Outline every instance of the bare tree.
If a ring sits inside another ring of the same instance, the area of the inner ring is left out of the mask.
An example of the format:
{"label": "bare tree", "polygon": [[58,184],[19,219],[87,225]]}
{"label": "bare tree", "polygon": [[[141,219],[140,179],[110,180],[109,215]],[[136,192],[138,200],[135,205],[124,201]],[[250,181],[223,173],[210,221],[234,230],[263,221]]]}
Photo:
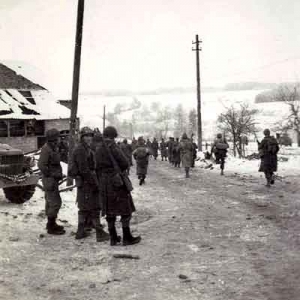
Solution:
{"label": "bare tree", "polygon": [[242,136],[246,136],[250,134],[255,134],[257,131],[256,126],[255,117],[259,110],[254,109],[250,109],[247,104],[241,104],[238,109],[232,106],[219,116],[218,119],[219,127],[221,131],[228,134],[232,137],[233,143],[233,147],[234,157],[238,153],[241,158],[242,155]]}
{"label": "bare tree", "polygon": [[297,143],[299,148],[300,146],[300,86],[299,84],[293,87],[289,86],[283,86],[279,87],[273,97],[273,101],[280,101],[286,103],[289,107],[289,115],[280,123],[279,123],[281,128],[283,132],[287,132],[287,130],[291,129],[295,131],[297,135]]}
{"label": "bare tree", "polygon": [[177,138],[178,137],[182,135],[182,133],[186,132],[187,128],[187,118],[186,113],[183,108],[182,104],[180,104],[175,108],[174,115],[175,127],[174,134]]}
{"label": "bare tree", "polygon": [[168,106],[166,106],[158,112],[156,121],[157,131],[160,132],[161,137],[166,138],[171,128],[172,124],[173,113],[171,108]]}

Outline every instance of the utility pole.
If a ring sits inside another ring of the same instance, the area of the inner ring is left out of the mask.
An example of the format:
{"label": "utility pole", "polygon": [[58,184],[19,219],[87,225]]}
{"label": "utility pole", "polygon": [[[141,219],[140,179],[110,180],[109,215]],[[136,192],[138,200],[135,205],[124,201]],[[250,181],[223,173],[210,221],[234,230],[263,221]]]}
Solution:
{"label": "utility pole", "polygon": [[[78,99],[79,88],[80,74],[81,55],[82,37],[83,26],[84,10],[84,0],[78,0],[77,21],[76,29],[75,50],[74,58],[73,79],[72,94],[71,111],[70,122],[69,145],[69,151],[68,168],[70,167],[71,163],[72,154],[75,146],[76,138],[77,121]],[[73,179],[69,177],[67,181],[68,186],[73,184]]]}
{"label": "utility pole", "polygon": [[103,109],[103,129],[102,134],[104,132],[106,120],[106,107],[104,104]]}
{"label": "utility pole", "polygon": [[197,126],[198,140],[198,148],[201,152],[202,150],[202,126],[201,107],[201,94],[200,75],[200,65],[199,52],[203,49],[198,46],[202,43],[201,39],[200,42],[197,34],[196,37],[196,41],[191,43],[196,45],[196,49],[191,49],[194,51],[196,51],[196,60],[197,80],[197,118],[198,122]]}

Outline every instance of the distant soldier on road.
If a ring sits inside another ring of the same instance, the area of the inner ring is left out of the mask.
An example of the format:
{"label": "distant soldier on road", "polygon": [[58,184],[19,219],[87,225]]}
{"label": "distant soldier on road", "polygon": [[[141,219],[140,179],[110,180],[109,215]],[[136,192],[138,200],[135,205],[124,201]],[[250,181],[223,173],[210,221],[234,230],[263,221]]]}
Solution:
{"label": "distant soldier on road", "polygon": [[182,136],[179,147],[181,155],[181,159],[182,165],[185,169],[186,178],[190,178],[190,176],[189,172],[192,165],[193,155],[193,145],[191,141],[188,138],[186,133],[185,132]]}
{"label": "distant soldier on road", "polygon": [[165,142],[163,138],[162,139],[160,144],[160,148],[162,161],[165,161],[163,160],[167,161],[168,155],[167,143]]}
{"label": "distant soldier on road", "polygon": [[193,137],[191,140],[193,145],[193,153],[192,168],[196,167],[195,166],[195,162],[197,158],[197,151],[198,147],[197,144],[193,141]]}
{"label": "distant soldier on road", "polygon": [[277,141],[275,137],[270,135],[270,131],[269,129],[265,129],[263,133],[264,133],[265,137],[263,139],[259,144],[258,142],[258,149],[260,154],[261,160],[260,169],[259,167],[259,172],[264,172],[267,182],[266,186],[269,187],[273,184],[275,183],[275,178],[274,174],[277,170],[277,154],[279,150],[279,146]]}
{"label": "distant soldier on road", "polygon": [[154,159],[157,160],[158,155],[158,151],[159,145],[156,139],[157,138],[154,138],[152,144],[152,148]]}
{"label": "distant soldier on road", "polygon": [[219,164],[220,164],[221,174],[222,175],[224,175],[225,161],[227,150],[229,147],[229,146],[225,138],[226,137],[223,137],[221,133],[218,133],[216,138],[212,146],[212,148],[211,152],[214,153],[216,159],[216,163]]}
{"label": "distant soldier on road", "polygon": [[[146,147],[148,148],[150,155],[149,154],[150,158],[153,154],[152,144],[149,138],[148,138],[146,142]],[[139,147],[139,142],[138,145]]]}
{"label": "distant soldier on road", "polygon": [[137,165],[137,173],[139,181],[139,185],[142,185],[144,182],[145,184],[145,179],[147,174],[149,159],[150,152],[148,148],[149,147],[146,147],[143,137],[139,137],[138,140],[138,145],[137,149],[133,152],[133,156],[136,161]]}
{"label": "distant soldier on road", "polygon": [[127,170],[128,176],[130,173],[130,167],[133,165],[132,160],[132,146],[128,144],[128,143],[127,139],[124,139],[120,146],[121,149],[125,155],[128,160],[129,166]]}
{"label": "distant soldier on road", "polygon": [[46,132],[47,143],[42,147],[40,156],[38,166],[42,174],[42,179],[43,185],[45,192],[45,198],[46,202],[45,209],[46,216],[48,217],[47,230],[48,234],[60,235],[65,233],[64,227],[57,224],[56,222],[57,216],[61,207],[62,203],[59,191],[59,182],[63,177],[62,168],[60,164],[60,157],[59,150],[58,146],[60,133],[57,129],[51,129]]}
{"label": "distant soldier on road", "polygon": [[176,139],[173,145],[173,156],[174,166],[180,168],[181,159],[180,154],[180,147],[179,138],[176,138]]}
{"label": "distant soldier on road", "polygon": [[136,149],[137,145],[137,141],[135,137],[133,137],[131,145],[132,151],[134,151]]}
{"label": "distant soldier on road", "polygon": [[173,160],[173,150],[174,138],[172,137],[170,137],[168,143],[167,142],[168,148],[168,155],[169,163],[173,164],[174,163]]}

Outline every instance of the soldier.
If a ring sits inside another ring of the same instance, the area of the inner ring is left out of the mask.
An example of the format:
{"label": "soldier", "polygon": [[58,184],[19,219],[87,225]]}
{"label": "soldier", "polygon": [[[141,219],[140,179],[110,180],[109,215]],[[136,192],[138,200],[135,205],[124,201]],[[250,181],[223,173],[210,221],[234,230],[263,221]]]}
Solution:
{"label": "soldier", "polygon": [[212,148],[211,152],[214,153],[216,159],[216,163],[219,164],[220,164],[221,174],[222,175],[224,175],[225,161],[227,150],[229,147],[229,146],[225,138],[224,139],[221,133],[218,133],[216,138],[212,146]]}
{"label": "soldier", "polygon": [[172,137],[170,137],[168,143],[167,142],[168,150],[168,155],[169,163],[173,164],[173,150],[174,138]]}
{"label": "soldier", "polygon": [[61,136],[60,141],[58,146],[60,155],[61,161],[65,163],[68,163],[68,154],[69,148],[67,138],[67,136]]}
{"label": "soldier", "polygon": [[164,160],[167,161],[168,153],[167,144],[164,140],[163,138],[162,138],[160,146],[161,155],[162,159],[163,162]]}
{"label": "soldier", "polygon": [[193,151],[193,145],[191,141],[188,138],[186,133],[184,133],[180,142],[179,149],[180,149],[182,166],[185,168],[186,178],[188,178],[190,177],[189,172],[192,165]]}
{"label": "soldier", "polygon": [[95,155],[91,148],[91,145],[93,141],[94,132],[88,127],[83,127],[80,131],[80,141],[74,150],[72,158],[72,167],[70,172],[76,179],[78,211],[78,228],[75,239],[80,239],[85,238],[87,235],[84,229],[86,220],[90,215],[93,226],[96,230],[96,238],[97,242],[108,240],[109,236],[103,229],[100,222],[100,213],[101,205],[100,207],[99,186],[95,170]]}
{"label": "soldier", "polygon": [[131,145],[132,151],[134,151],[136,149],[137,145],[137,139],[136,141],[135,137],[133,137]]}
{"label": "soldier", "polygon": [[103,208],[102,214],[106,216],[110,237],[110,245],[114,246],[120,243],[121,240],[117,233],[115,225],[116,217],[120,215],[121,219],[123,234],[123,246],[139,243],[141,240],[141,236],[133,237],[130,230],[130,224],[131,216],[135,209],[131,194],[128,188],[124,184],[120,187],[119,185],[115,184],[118,177],[116,174],[115,164],[117,164],[121,172],[125,172],[127,169],[129,164],[127,159],[119,147],[116,145],[115,140],[118,134],[116,128],[109,126],[105,128],[103,135],[104,139],[102,145],[97,148],[96,155],[96,168],[97,174],[100,184],[100,191]]}
{"label": "soldier", "polygon": [[152,144],[152,148],[154,159],[157,160],[158,154],[158,150],[159,146],[157,141],[156,138],[154,138]]}
{"label": "soldier", "polygon": [[127,170],[128,176],[130,173],[130,168],[133,164],[132,163],[132,148],[130,144],[129,146],[127,139],[124,139],[120,146],[121,149],[127,158],[128,160],[129,166]]}
{"label": "soldier", "polygon": [[277,170],[277,154],[279,150],[278,142],[277,141],[274,136],[270,136],[270,131],[269,129],[265,129],[263,133],[264,133],[265,137],[263,139],[259,144],[258,142],[258,148],[261,158],[261,162],[259,170],[259,172],[264,172],[267,182],[266,186],[269,187],[273,184],[275,183],[275,178],[274,174]]}
{"label": "soldier", "polygon": [[62,204],[62,202],[59,191],[59,181],[63,178],[62,169],[60,162],[60,158],[58,146],[60,132],[56,129],[51,129],[46,132],[47,143],[42,147],[40,156],[38,166],[42,174],[42,180],[45,192],[45,197],[46,203],[45,208],[45,212],[48,218],[47,229],[48,234],[60,235],[65,233],[64,227],[57,224],[56,222],[57,216]]}
{"label": "soldier", "polygon": [[139,185],[142,185],[144,182],[145,184],[145,178],[146,178],[149,160],[149,156],[150,154],[149,150],[146,146],[143,137],[139,137],[138,140],[138,145],[137,149],[133,152],[133,156],[137,163],[137,173],[139,181]]}
{"label": "soldier", "polygon": [[[146,142],[146,147],[148,148],[150,156],[149,154],[150,157],[153,155],[152,144],[149,138],[148,138]],[[139,141],[137,146],[139,147],[140,146],[139,143]]]}
{"label": "soldier", "polygon": [[179,138],[176,138],[176,140],[173,145],[173,156],[174,166],[180,168],[181,159],[180,158]]}

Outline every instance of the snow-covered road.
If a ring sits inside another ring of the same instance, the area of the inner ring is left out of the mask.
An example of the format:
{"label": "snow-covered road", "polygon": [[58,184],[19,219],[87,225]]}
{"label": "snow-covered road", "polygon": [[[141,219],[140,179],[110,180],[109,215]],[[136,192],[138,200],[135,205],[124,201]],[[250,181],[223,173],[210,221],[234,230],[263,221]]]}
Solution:
{"label": "snow-covered road", "polygon": [[[39,190],[30,202],[22,206],[8,204],[1,195],[0,206],[0,223],[2,229],[0,233],[0,299],[20,299],[24,300],[47,299],[55,300],[60,299],[134,299],[145,300],[160,299],[249,300],[282,299],[298,300],[300,293],[299,279],[300,273],[300,251],[299,180],[296,176],[276,183],[276,186],[269,190],[264,187],[264,181],[258,177],[240,177],[230,172],[222,178],[217,172],[198,168],[193,169],[190,179],[186,180],[182,170],[175,169],[166,162],[151,161],[146,186],[139,187],[133,171],[132,176],[135,188],[133,194],[138,211],[133,218],[133,231],[142,235],[142,243],[134,246],[112,248],[106,243],[96,243],[94,233],[84,241],[75,241],[71,231],[76,231],[76,210],[74,192],[63,193],[64,206],[59,218],[66,221],[67,235],[56,237],[45,234],[45,219],[42,212],[44,203],[42,194]],[[139,260],[117,259],[112,256],[117,253],[139,255]]]}

